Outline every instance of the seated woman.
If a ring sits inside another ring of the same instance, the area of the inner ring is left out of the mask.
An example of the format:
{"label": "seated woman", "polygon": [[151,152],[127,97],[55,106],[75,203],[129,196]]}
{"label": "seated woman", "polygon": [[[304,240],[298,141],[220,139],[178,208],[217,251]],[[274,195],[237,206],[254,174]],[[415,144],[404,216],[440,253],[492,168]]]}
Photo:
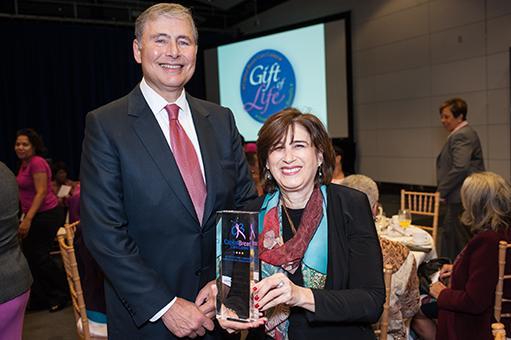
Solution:
{"label": "seated woman", "polygon": [[[59,205],[63,207],[67,207],[67,203],[66,200],[73,195],[75,189],[78,182],[73,181],[68,178],[68,169],[66,164],[61,161],[57,161],[52,165],[52,169],[53,179],[51,183],[52,192],[58,197]],[[64,196],[59,195],[60,190],[62,186],[66,186],[70,187],[69,192]]]}
{"label": "seated woman", "polygon": [[[391,282],[391,294],[389,312],[388,340],[407,339],[408,329],[408,324],[419,309],[419,285],[416,262],[414,255],[406,246],[399,242],[389,240],[379,236],[380,245],[382,250],[383,260],[385,265],[391,265],[393,270]],[[369,201],[374,218],[378,212],[379,202],[379,193],[377,185],[372,179],[364,175],[357,174],[348,176],[342,181],[342,185],[356,189],[361,191],[368,196]]]}
{"label": "seated woman", "polygon": [[219,319],[221,326],[231,331],[256,327],[264,321],[265,326],[251,330],[248,338],[303,339],[375,339],[371,324],[379,319],[385,297],[381,251],[367,198],[362,192],[345,187],[330,184],[335,158],[327,132],[319,119],[311,114],[304,114],[295,109],[286,109],[270,117],[260,130],[257,145],[257,150],[260,170],[266,194],[252,202],[246,209],[258,211],[263,222],[259,227],[259,250],[262,278],[253,288],[255,307],[266,316],[260,322],[244,323]]}
{"label": "seated woman", "polygon": [[[496,283],[498,279],[498,245],[500,240],[511,241],[511,186],[500,176],[490,172],[483,172],[470,175],[464,182],[461,191],[461,198],[464,209],[461,220],[475,234],[456,259],[453,266],[447,265],[441,272],[442,277],[450,277],[449,287],[440,282],[433,283],[430,287],[430,295],[437,299],[438,313],[438,318],[436,338],[453,340],[460,339],[493,339],[491,331],[491,324],[494,320],[493,315]],[[506,264],[506,272],[510,273],[511,265],[511,256],[508,252]],[[511,285],[504,285],[504,296],[511,296]],[[508,335],[510,330],[508,322],[506,326]]]}

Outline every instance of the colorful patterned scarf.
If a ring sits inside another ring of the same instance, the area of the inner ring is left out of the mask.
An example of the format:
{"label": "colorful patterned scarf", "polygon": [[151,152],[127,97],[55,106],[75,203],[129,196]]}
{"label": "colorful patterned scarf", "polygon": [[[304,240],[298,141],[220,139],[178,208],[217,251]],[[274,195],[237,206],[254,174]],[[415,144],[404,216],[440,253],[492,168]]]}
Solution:
{"label": "colorful patterned scarf", "polygon": [[[326,186],[315,188],[305,207],[297,232],[291,239],[283,244],[282,219],[280,204],[280,191],[271,194],[267,194],[259,213],[259,256],[261,260],[262,279],[277,273],[294,273],[301,264],[302,273],[305,287],[319,289],[324,288],[326,280],[328,249],[328,227],[326,211],[327,202],[326,197]],[[265,325],[266,333],[277,340],[283,340],[288,339],[288,332],[290,309],[288,305],[279,305],[265,312],[269,322]]]}

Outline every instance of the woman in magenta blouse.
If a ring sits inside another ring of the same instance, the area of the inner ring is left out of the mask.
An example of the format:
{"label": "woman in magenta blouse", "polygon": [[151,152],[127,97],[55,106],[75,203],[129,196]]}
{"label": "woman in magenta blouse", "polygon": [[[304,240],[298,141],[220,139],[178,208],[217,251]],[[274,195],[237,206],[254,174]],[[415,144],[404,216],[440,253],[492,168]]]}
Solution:
{"label": "woman in magenta blouse", "polygon": [[[436,339],[447,339],[451,340],[464,339],[492,340],[491,323],[495,322],[493,316],[496,283],[498,279],[498,245],[500,240],[511,241],[511,186],[500,176],[490,172],[474,173],[465,180],[461,189],[461,197],[464,210],[461,220],[466,226],[470,227],[474,235],[456,259],[453,265],[445,265],[440,274],[441,278],[451,277],[448,287],[440,282],[433,283],[430,287],[430,295],[437,298],[438,310],[438,322]],[[506,272],[509,273],[511,268],[511,256],[508,252],[506,263]],[[504,296],[511,296],[511,286],[504,284]],[[508,320],[502,319],[506,324],[507,332],[510,332]],[[507,306],[503,305],[504,312],[509,312]]]}
{"label": "woman in magenta blouse", "polygon": [[23,240],[23,251],[28,261],[34,280],[31,291],[30,308],[39,309],[48,308],[52,311],[60,310],[65,304],[67,299],[65,278],[63,273],[51,259],[49,253],[58,228],[64,224],[65,217],[63,209],[58,204],[58,199],[51,189],[51,170],[46,160],[40,156],[44,151],[44,145],[39,135],[33,129],[22,129],[17,132],[15,146],[15,152],[21,163],[16,179],[18,184],[21,207],[24,217],[19,227],[19,233]]}

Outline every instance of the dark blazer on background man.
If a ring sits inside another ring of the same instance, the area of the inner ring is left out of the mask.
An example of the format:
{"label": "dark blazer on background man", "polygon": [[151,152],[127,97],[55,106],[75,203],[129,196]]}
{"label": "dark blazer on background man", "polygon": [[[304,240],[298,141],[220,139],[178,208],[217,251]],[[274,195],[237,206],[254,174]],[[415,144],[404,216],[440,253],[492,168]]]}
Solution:
{"label": "dark blazer on background man", "polygon": [[201,150],[207,188],[207,194],[203,222],[201,226],[172,153],[158,123],[137,86],[130,94],[89,113],[87,117],[81,164],[81,226],[87,245],[106,275],[106,291],[109,339],[175,339],[173,335],[160,320],[154,323],[148,321],[176,296],[193,302],[200,289],[215,276],[215,212],[224,209],[234,209],[242,206],[247,200],[256,196],[231,110],[187,95]]}
{"label": "dark blazer on background man", "polygon": [[460,192],[462,184],[466,177],[475,172],[484,171],[484,163],[481,145],[478,135],[468,124],[450,135],[437,158],[436,166],[437,172],[437,182],[438,184],[437,191],[440,192],[441,197],[446,199],[447,203],[461,203]]}
{"label": "dark blazer on background man", "polygon": [[14,174],[6,167],[4,163],[0,162],[0,283],[0,304],[13,299],[26,292],[30,287],[32,283],[32,276],[27,261],[21,250],[18,234],[19,222],[18,214],[19,202],[18,186]]}
{"label": "dark blazer on background man", "polygon": [[[289,333],[289,340],[324,339],[355,339],[359,340],[376,338],[370,324],[377,322],[382,312],[385,299],[385,290],[383,278],[383,262],[381,250],[368,201],[367,196],[358,190],[330,183],[327,188],[328,250],[328,262],[325,289],[313,289],[315,312],[311,312],[298,308],[292,308],[292,313],[298,312],[298,316],[290,318]],[[265,196],[261,196],[246,206],[245,210],[258,211],[261,207]],[[248,339],[264,339],[265,335],[260,328],[250,332]]]}

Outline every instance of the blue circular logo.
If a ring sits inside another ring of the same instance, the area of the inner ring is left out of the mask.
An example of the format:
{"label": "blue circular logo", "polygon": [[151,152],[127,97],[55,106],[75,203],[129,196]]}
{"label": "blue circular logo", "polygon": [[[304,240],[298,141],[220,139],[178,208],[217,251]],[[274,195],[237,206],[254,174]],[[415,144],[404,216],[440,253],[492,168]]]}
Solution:
{"label": "blue circular logo", "polygon": [[249,115],[259,122],[263,123],[268,117],[277,112],[292,105],[294,99],[296,87],[296,81],[294,71],[290,62],[283,54],[275,50],[267,49],[258,52],[252,56],[245,66],[242,74],[240,87],[241,97],[244,109]]}

